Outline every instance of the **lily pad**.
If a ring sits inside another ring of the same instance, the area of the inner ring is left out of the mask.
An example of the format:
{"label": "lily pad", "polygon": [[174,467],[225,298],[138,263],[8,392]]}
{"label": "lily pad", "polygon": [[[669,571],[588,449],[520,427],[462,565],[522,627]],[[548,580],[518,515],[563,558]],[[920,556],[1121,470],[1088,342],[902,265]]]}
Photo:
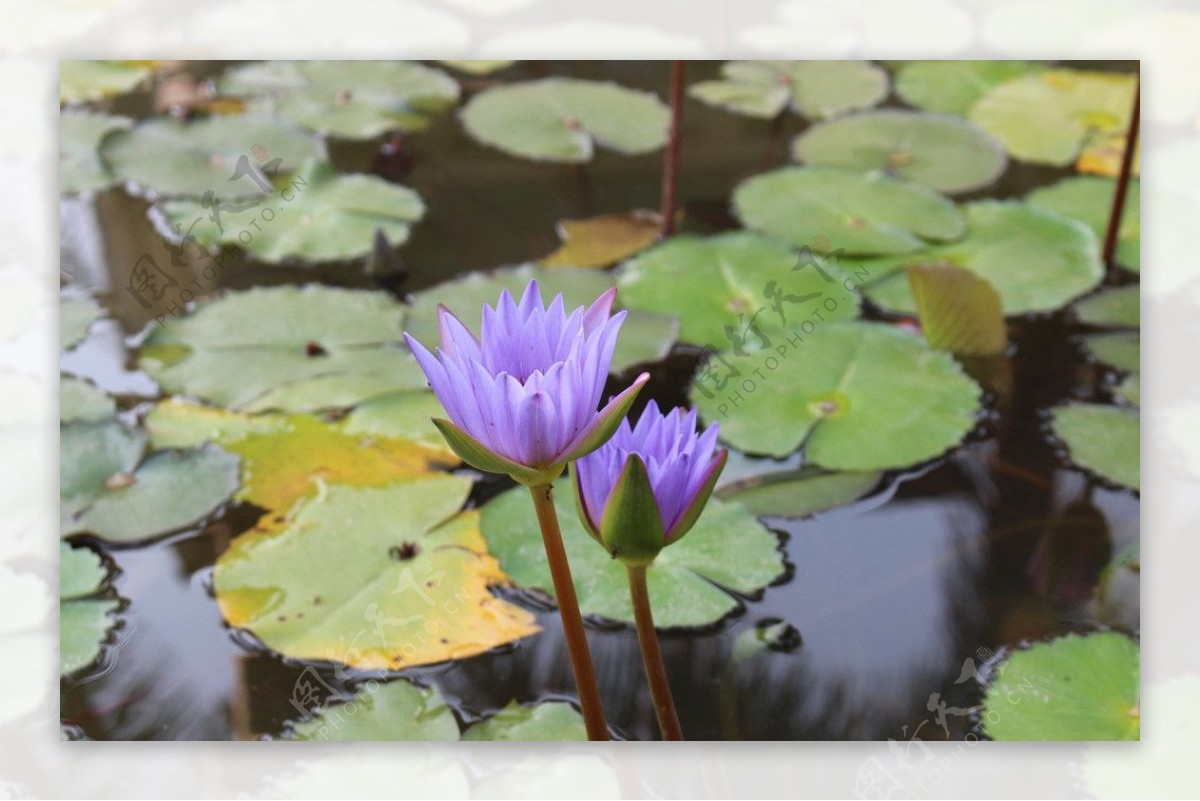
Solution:
{"label": "lily pad", "polygon": [[269,193],[268,175],[292,172],[307,160],[323,157],[321,142],[287,122],[260,116],[215,116],[188,122],[165,118],[146,120],[126,131],[117,132],[105,138],[101,146],[101,156],[117,178],[133,182],[161,196],[187,196],[199,198],[211,191],[214,198],[227,200],[261,197]]}
{"label": "lily pad", "polygon": [[[1026,198],[1030,205],[1049,210],[1080,221],[1092,228],[1099,241],[1103,241],[1109,221],[1116,185],[1114,179],[1092,176],[1078,176],[1064,179],[1053,185],[1036,190]],[[1133,272],[1140,271],[1140,182],[1132,179],[1127,188],[1125,206],[1117,235],[1116,260],[1119,265]]]}
{"label": "lily pad", "polygon": [[251,64],[231,70],[218,82],[218,89],[222,95],[267,98],[266,107],[282,117],[318,132],[348,139],[368,139],[390,131],[417,131],[427,127],[430,114],[454,104],[459,96],[458,84],[447,73],[414,62],[349,60],[345,61],[274,61]]}
{"label": "lily pad", "polygon": [[1137,642],[1116,632],[1098,632],[1082,636],[1073,634],[1014,651],[987,688],[982,715],[984,730],[995,740],[1041,741],[1140,740],[1139,678],[1140,674],[1140,650]]}
{"label": "lily pad", "polygon": [[[469,327],[478,332],[483,304],[495,305],[504,288],[518,298],[530,280],[537,280],[544,300],[548,301],[562,292],[567,310],[590,304],[613,285],[613,277],[603,270],[550,268],[523,265],[519,267],[498,269],[488,273],[469,273],[411,296],[411,306],[404,323],[406,331],[426,345],[438,342],[437,305],[444,304],[459,316]],[[666,356],[679,334],[679,320],[672,314],[660,314],[632,308],[622,327],[613,356],[612,371],[621,372],[635,365],[660,361]],[[624,302],[619,292],[618,303]]]}
{"label": "lily pad", "polygon": [[1003,145],[993,137],[967,121],[955,117],[899,110],[882,110],[846,116],[812,126],[795,140],[791,151],[796,160],[812,165],[831,166],[862,170],[876,170],[892,176],[920,183],[942,192],[957,193],[975,190],[991,185],[1003,172],[1007,163]]}
{"label": "lily pad", "polygon": [[127,129],[133,123],[129,118],[109,115],[85,110],[64,110],[60,115],[59,138],[59,192],[65,194],[72,194],[103,189],[110,185],[114,179],[108,168],[100,159],[98,150],[103,139],[115,131]]}
{"label": "lily pad", "polygon": [[60,103],[73,104],[100,100],[131,91],[152,74],[154,61],[91,60],[65,60],[60,63]]}
{"label": "lily pad", "polygon": [[1066,445],[1072,462],[1110,481],[1140,490],[1140,416],[1137,412],[1124,408],[1083,403],[1073,403],[1055,409],[1053,413],[1054,434]]}
{"label": "lily pad", "polygon": [[1135,373],[1140,372],[1140,334],[1130,332],[1117,332],[1087,335],[1081,338],[1085,347],[1097,361],[1121,371]]}
{"label": "lily pad", "polygon": [[115,622],[113,614],[119,607],[119,601],[103,597],[109,578],[109,572],[95,552],[85,548],[76,548],[60,542],[60,675],[65,677],[92,665],[99,658],[108,635]]}
{"label": "lily pad", "polygon": [[113,399],[93,384],[82,379],[61,375],[60,380],[60,423],[81,422],[96,422],[113,418],[116,413],[116,406]]}
{"label": "lily pad", "polygon": [[723,500],[740,503],[756,515],[768,517],[800,518],[850,503],[860,498],[878,486],[882,473],[873,471],[859,472],[830,472],[807,467],[796,470],[748,477],[724,486],[715,493]]}
{"label": "lily pad", "polygon": [[1075,304],[1075,315],[1080,322],[1099,327],[1136,328],[1140,327],[1140,288],[1137,284],[1115,288],[1109,288],[1088,297]]}
{"label": "lily pad", "polygon": [[887,276],[864,287],[865,295],[886,310],[912,314],[916,309],[907,278],[901,267],[946,264],[967,269],[989,282],[999,293],[1006,316],[1056,309],[1095,287],[1103,277],[1098,241],[1092,231],[1079,222],[1013,201],[987,200],[966,204],[967,234],[956,242],[933,246],[916,253],[867,261],[862,264],[875,275]]}
{"label": "lily pad", "polygon": [[62,486],[62,534],[86,532],[113,543],[130,543],[177,531],[207,516],[228,499],[238,487],[238,458],[212,445],[193,449],[157,451],[140,462],[143,438],[115,422],[67,424],[61,430]]}
{"label": "lily pad", "polygon": [[478,141],[513,155],[540,161],[571,162],[591,161],[595,144],[628,156],[655,151],[667,142],[670,111],[655,95],[622,87],[616,84],[564,78],[547,78],[542,80],[494,87],[475,95],[462,110],[461,119],[468,133]]}
{"label": "lily pad", "polygon": [[260,261],[269,263],[312,262],[353,259],[370,253],[377,232],[382,232],[390,245],[397,246],[408,240],[410,225],[421,219],[426,209],[419,195],[410,189],[367,174],[339,175],[327,161],[309,161],[288,178],[276,182],[279,200],[277,207],[273,198],[266,207],[259,204],[228,204],[218,212],[219,224],[212,219],[211,204],[207,207],[204,200],[180,199],[167,201],[160,205],[167,225],[176,232],[187,232],[199,246],[214,249],[221,245],[239,246]]}
{"label": "lily pad", "polygon": [[69,350],[82,341],[93,323],[104,315],[104,311],[92,298],[74,298],[60,300],[60,319],[59,323],[60,347],[63,351]]}
{"label": "lily pad", "polygon": [[799,258],[793,248],[751,232],[733,232],[706,238],[690,235],[675,236],[624,265],[618,278],[619,302],[628,307],[658,314],[680,314],[680,337],[687,342],[724,349],[730,341],[765,347],[763,338],[810,319],[850,319],[858,315],[860,296],[844,270],[827,260],[811,256]]}
{"label": "lily pad", "polygon": [[1073,163],[1088,146],[1112,134],[1123,134],[1127,128],[1134,100],[1135,80],[1132,76],[1067,69],[1055,69],[1006,81],[986,92],[970,110],[969,119],[1001,140],[1012,156],[1033,163],[1063,166]]}
{"label": "lily pad", "polygon": [[330,407],[346,407],[391,391],[424,389],[426,381],[415,360],[400,342],[403,307],[384,293],[312,285],[254,288],[203,302],[190,315],[172,318],[154,330],[142,348],[139,364],[169,393],[185,393],[238,411],[307,411]]}
{"label": "lily pad", "polygon": [[310,719],[292,725],[289,739],[315,741],[453,741],[459,739],[459,729],[453,711],[436,688],[421,687],[405,680],[394,680],[383,684],[373,682],[347,702],[327,708]]}
{"label": "lily pad", "polygon": [[742,450],[781,458],[804,444],[806,462],[832,470],[868,471],[905,466],[934,458],[957,444],[973,428],[981,391],[948,354],[930,349],[921,337],[885,325],[856,322],[833,322],[816,327],[812,334],[797,335],[784,351],[772,349],[741,358],[725,355],[742,372],[721,392],[691,394],[696,406],[707,421],[720,423],[721,439]]}
{"label": "lily pad", "polygon": [[442,60],[441,63],[460,72],[474,76],[488,75],[506,68],[517,62],[510,60]]}
{"label": "lily pad", "polygon": [[798,246],[805,246],[821,235],[848,254],[889,254],[913,252],[925,246],[924,240],[952,240],[962,235],[966,226],[962,215],[951,201],[922,185],[878,175],[870,175],[834,167],[787,167],[750,178],[738,186],[733,197],[735,211],[746,226]]}
{"label": "lily pad", "polygon": [[992,88],[1012,79],[1042,72],[1045,66],[1025,61],[937,60],[908,62],[896,73],[895,90],[899,97],[909,104],[930,111],[965,116],[977,100]]}
{"label": "lily pad", "polygon": [[228,624],[253,632],[267,647],[292,658],[340,662],[354,667],[392,670],[474,656],[539,631],[532,614],[492,595],[487,588],[509,582],[479,533],[477,511],[459,512],[471,487],[470,478],[435,474],[410,481],[377,487],[360,487],[332,484],[294,506],[285,522],[239,536],[217,561],[214,576],[217,600]]}
{"label": "lily pad", "polygon": [[992,356],[1002,353],[1008,345],[1007,330],[1000,296],[988,281],[965,269],[946,265],[908,266],[906,273],[917,310],[922,332],[931,347],[961,356]]}
{"label": "lily pad", "polygon": [[1114,389],[1115,394],[1135,406],[1140,406],[1140,375],[1136,373],[1125,376]]}
{"label": "lily pad", "polygon": [[540,260],[541,265],[549,267],[605,267],[629,257],[652,245],[658,238],[662,220],[656,212],[635,211],[623,214],[609,214],[586,219],[559,221],[558,230],[563,243],[559,249]]}
{"label": "lily pad", "polygon": [[490,717],[472,725],[464,731],[462,739],[466,741],[523,741],[542,742],[565,741],[586,741],[588,737],[581,715],[567,702],[553,701],[524,706],[514,701]]}
{"label": "lily pad", "polygon": [[700,101],[751,117],[772,118],[788,108],[808,118],[824,118],[851,110],[875,106],[888,95],[888,75],[883,69],[864,61],[813,60],[809,61],[728,61],[722,68],[722,79],[696,83],[689,87],[689,94]]}
{"label": "lily pad", "polygon": [[[662,551],[648,569],[649,590],[657,627],[662,629],[710,625],[742,607],[730,592],[746,595],[759,591],[784,573],[777,537],[763,526],[741,505],[711,499],[694,527],[686,536]],[[555,487],[554,500],[582,613],[627,623],[634,622],[625,568],[590,537],[580,523],[570,482],[561,480]],[[519,586],[538,589],[553,597],[553,586],[529,492],[523,486],[500,495],[482,508],[482,527],[484,535],[503,568]]]}

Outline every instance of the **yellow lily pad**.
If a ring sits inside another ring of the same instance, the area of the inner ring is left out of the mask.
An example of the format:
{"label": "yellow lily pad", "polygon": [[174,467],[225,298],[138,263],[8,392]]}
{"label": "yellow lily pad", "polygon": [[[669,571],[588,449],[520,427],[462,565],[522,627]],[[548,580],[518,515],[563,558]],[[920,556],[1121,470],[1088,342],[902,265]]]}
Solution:
{"label": "yellow lily pad", "polygon": [[656,213],[643,210],[636,210],[628,213],[608,214],[586,219],[559,221],[558,232],[563,243],[560,248],[539,261],[543,266],[606,267],[644,250],[657,240],[662,218]]}

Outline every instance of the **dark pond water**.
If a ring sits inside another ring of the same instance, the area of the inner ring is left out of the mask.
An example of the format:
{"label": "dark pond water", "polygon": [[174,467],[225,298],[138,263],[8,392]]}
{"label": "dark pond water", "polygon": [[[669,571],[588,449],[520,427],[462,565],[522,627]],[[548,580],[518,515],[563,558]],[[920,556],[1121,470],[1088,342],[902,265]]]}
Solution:
{"label": "dark pond water", "polygon": [[[1138,536],[1139,501],[1133,493],[1097,486],[1064,462],[1047,436],[1042,410],[1068,399],[1106,393],[1103,378],[1072,342],[1070,321],[1061,313],[1013,323],[1011,352],[998,369],[1011,373],[1011,390],[991,396],[988,413],[964,446],[940,461],[891,475],[880,490],[855,504],[798,521],[771,521],[791,569],[784,580],[745,602],[743,611],[710,630],[666,635],[662,647],[688,739],[857,739],[962,738],[974,724],[968,710],[980,700],[974,671],[1007,646],[1055,633],[1118,623],[1097,617],[1089,599],[1097,574],[1113,553]],[[224,625],[209,586],[213,561],[255,518],[252,508],[233,508],[209,525],[144,547],[103,550],[120,569],[115,590],[129,602],[103,669],[62,687],[62,718],[95,739],[245,739],[278,734],[301,713],[291,701],[296,684],[318,676],[332,694],[348,695],[364,675],[288,661],[263,652]],[[557,220],[658,205],[660,156],[618,157],[601,151],[587,167],[537,166],[473,144],[449,113],[383,156],[380,142],[331,144],[331,155],[342,170],[379,172],[417,189],[429,209],[407,244],[384,260],[384,275],[369,275],[360,261],[309,269],[242,263],[219,274],[222,287],[318,280],[329,284],[385,288],[402,296],[463,272],[530,260],[555,249]],[[150,323],[147,313],[118,291],[141,253],[167,253],[145,214],[147,203],[117,188],[88,201],[68,200],[62,206],[63,267],[67,282],[98,292],[115,318],[95,326],[90,340],[63,358],[63,370],[93,378],[135,415],[155,389],[122,348]],[[805,124],[792,115],[773,125],[687,104],[680,192],[687,230],[706,234],[733,226],[726,200],[739,180],[786,163],[788,143]],[[466,720],[517,700],[571,693],[570,674],[556,613],[539,611],[543,633],[509,648],[455,664],[412,670],[405,674],[438,685]],[[610,724],[624,738],[654,738],[657,732],[631,629],[596,625],[589,632]],[[519,64],[511,75],[557,73],[613,80],[666,94],[666,63]],[[734,663],[729,657],[737,636],[768,619],[783,619],[799,632],[800,646]],[[649,395],[679,403],[696,358],[682,347],[653,372]],[[976,196],[1015,197],[1062,177],[1062,172],[1013,164],[1000,184]],[[152,112],[147,95],[117,100],[114,110],[141,117]],[[689,81],[715,75],[717,63],[690,64]],[[476,503],[506,487],[497,480],[476,486]],[[1123,626],[1137,626],[1137,601],[1120,611]]]}

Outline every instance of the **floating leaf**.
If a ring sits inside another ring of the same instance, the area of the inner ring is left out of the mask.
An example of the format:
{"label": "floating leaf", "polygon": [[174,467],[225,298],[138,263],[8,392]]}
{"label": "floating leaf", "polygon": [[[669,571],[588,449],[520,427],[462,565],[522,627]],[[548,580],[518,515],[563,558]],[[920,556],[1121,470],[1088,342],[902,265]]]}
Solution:
{"label": "floating leaf", "polygon": [[924,186],[879,175],[870,175],[833,167],[787,167],[750,178],[737,187],[733,199],[736,213],[746,226],[802,247],[821,235],[849,254],[883,254],[912,252],[925,246],[923,239],[948,240],[962,236],[965,221],[952,202]]}
{"label": "floating leaf", "polygon": [[[1092,228],[1099,241],[1103,241],[1109,221],[1116,185],[1115,180],[1099,177],[1077,176],[1064,179],[1053,185],[1036,190],[1028,195],[1027,202],[1031,205],[1049,210],[1080,221]],[[1119,265],[1134,272],[1140,271],[1140,182],[1132,179],[1127,188],[1125,206],[1117,235],[1116,260]]]}
{"label": "floating leaf", "polygon": [[435,474],[401,483],[377,487],[359,487],[331,484],[294,506],[285,522],[239,536],[217,561],[214,578],[218,604],[230,625],[251,630],[267,647],[292,658],[341,662],[354,667],[393,670],[473,656],[539,631],[531,614],[490,594],[487,588],[509,582],[479,534],[477,511],[458,513],[471,487],[470,478]]}
{"label": "floating leaf", "polygon": [[1140,740],[1139,682],[1140,652],[1138,643],[1121,634],[1113,632],[1097,632],[1082,636],[1074,634],[1014,651],[987,688],[982,716],[985,732],[995,740],[1039,741]]}
{"label": "floating leaf", "polygon": [[1137,284],[1116,288],[1107,288],[1076,303],[1074,308],[1077,319],[1085,324],[1102,327],[1138,328],[1140,324],[1140,288]]}
{"label": "floating leaf", "polygon": [[923,184],[942,192],[955,193],[970,191],[991,185],[1004,171],[1007,161],[1003,147],[998,141],[971,123],[954,117],[898,110],[882,110],[846,116],[812,126],[795,140],[792,150],[794,159],[812,165],[841,167],[860,170],[877,170],[889,175]]}
{"label": "floating leaf", "polygon": [[84,110],[64,110],[60,115],[59,138],[59,192],[65,194],[72,194],[103,189],[110,185],[114,179],[108,168],[100,159],[98,150],[103,139],[112,132],[126,129],[133,123],[129,118],[115,116]]}
{"label": "floating leaf", "polygon": [[[694,528],[678,542],[664,549],[648,569],[648,585],[658,628],[693,627],[713,624],[742,606],[727,590],[745,595],[759,591],[785,571],[776,536],[760,525],[752,514],[739,505],[711,499]],[[562,481],[555,486],[554,500],[582,613],[628,623],[634,621],[625,568],[590,537],[579,521],[569,481]],[[522,487],[502,494],[482,508],[482,526],[485,538],[503,567],[518,585],[553,594],[553,585],[529,493]]]}
{"label": "floating leaf", "polygon": [[681,339],[691,343],[722,348],[724,344],[744,336],[746,345],[762,344],[754,329],[767,336],[810,319],[848,319],[858,315],[860,299],[844,270],[824,259],[807,254],[803,260],[785,244],[748,232],[733,232],[706,238],[689,235],[675,236],[624,265],[618,278],[619,302],[629,307],[660,314],[679,313]]}
{"label": "floating leaf", "polygon": [[218,87],[222,95],[267,97],[266,108],[287,119],[319,132],[349,139],[368,139],[390,131],[418,131],[428,126],[428,115],[456,103],[459,94],[458,83],[441,71],[414,62],[349,60],[345,61],[276,61],[255,63],[234,69],[220,80]]}
{"label": "floating leaf", "polygon": [[475,76],[488,75],[508,67],[517,62],[510,60],[442,60],[441,63],[463,73]]}
{"label": "floating leaf", "polygon": [[1140,414],[1125,408],[1082,403],[1072,403],[1055,409],[1053,413],[1053,425],[1055,434],[1067,447],[1072,462],[1110,481],[1140,490]]}
{"label": "floating leaf", "polygon": [[772,118],[787,108],[808,118],[824,118],[850,110],[875,106],[886,97],[888,90],[888,77],[885,71],[865,61],[814,60],[810,61],[735,61],[724,64],[722,68],[723,79],[696,83],[689,87],[689,95],[703,102],[752,117]]}
{"label": "floating leaf", "polygon": [[1114,393],[1135,406],[1140,406],[1140,375],[1136,373],[1125,376],[1114,389]]}
{"label": "floating leaf", "polygon": [[407,241],[411,224],[423,218],[425,207],[417,192],[375,176],[363,174],[339,175],[327,161],[312,161],[303,165],[294,175],[278,183],[278,206],[273,196],[269,206],[228,204],[220,210],[218,226],[204,200],[183,199],[166,201],[160,206],[168,227],[178,232],[188,232],[198,245],[212,249],[220,245],[239,246],[260,261],[275,263],[286,261],[317,262],[358,258],[371,252],[376,233],[381,231],[392,247]]}
{"label": "floating leaf", "polygon": [[291,739],[323,741],[451,741],[459,739],[459,729],[453,711],[436,688],[421,687],[401,679],[381,684],[373,682],[347,702],[323,710],[311,719],[294,724],[291,728]]}
{"label": "floating leaf", "polygon": [[469,134],[477,140],[513,155],[536,160],[563,162],[585,162],[591,160],[595,144],[628,155],[650,152],[663,146],[667,139],[670,111],[655,95],[622,87],[615,84],[563,78],[547,78],[542,80],[494,87],[475,95],[462,110],[461,119]]}
{"label": "floating leaf", "polygon": [[425,379],[415,360],[400,343],[403,308],[385,293],[349,290],[317,285],[254,288],[203,302],[190,315],[172,318],[152,332],[143,346],[139,364],[169,393],[183,392],[235,410],[254,411],[271,410],[306,411],[330,407],[346,407],[387,392],[425,388]]}
{"label": "floating leaf", "polygon": [[559,249],[540,260],[540,264],[547,267],[606,267],[644,250],[658,239],[662,220],[657,213],[645,211],[636,211],[623,214],[609,214],[586,219],[560,221],[558,231],[563,244]]}
{"label": "floating leaf", "polygon": [[83,340],[92,324],[104,314],[103,309],[92,298],[74,298],[60,300],[60,348],[65,351],[69,350]]}
{"label": "floating leaf", "polygon": [[62,427],[60,433],[60,527],[63,534],[74,530],[74,517],[87,508],[96,497],[106,491],[106,483],[115,476],[129,476],[136,467],[145,448],[145,433],[129,429],[115,420],[92,423],[72,423]]}
{"label": "floating leaf", "polygon": [[86,60],[80,61],[63,60],[60,64],[60,103],[73,104],[100,100],[130,91],[152,74],[153,61]]}
{"label": "floating leaf", "polygon": [[[989,282],[999,294],[1006,315],[1053,310],[1095,287],[1104,276],[1096,236],[1079,222],[1016,202],[987,200],[966,204],[967,234],[956,242],[933,246],[916,253],[867,261],[862,265],[873,274],[887,276],[863,288],[868,297],[883,308],[893,312],[912,313],[916,310],[906,275],[899,267],[946,264],[964,268]],[[887,277],[889,270],[898,271]]]}
{"label": "floating leaf", "polygon": [[116,413],[116,405],[112,398],[88,381],[67,376],[60,376],[60,423],[78,422],[95,422],[113,418]]}
{"label": "floating leaf", "polygon": [[115,622],[113,615],[120,603],[115,599],[101,597],[109,578],[108,572],[98,555],[89,549],[72,547],[60,542],[60,674],[65,677],[92,665],[99,657],[108,634]]}
{"label": "floating leaf", "polygon": [[1011,79],[1041,72],[1046,67],[1027,61],[938,60],[907,62],[897,73],[895,79],[896,93],[907,103],[930,111],[965,116],[976,101],[992,88]]}
{"label": "floating leaf", "polygon": [[936,457],[959,442],[974,425],[980,391],[948,354],[930,349],[921,338],[889,326],[856,322],[834,322],[818,325],[812,334],[796,335],[786,351],[771,349],[740,358],[726,353],[726,360],[742,372],[723,391],[691,393],[694,403],[706,420],[720,423],[722,440],[744,451],[782,457],[805,444],[806,462],[833,470],[866,471],[909,465]]}
{"label": "floating leaf", "polygon": [[1000,296],[986,280],[965,269],[946,265],[908,266],[907,275],[924,336],[932,348],[964,356],[988,356],[1001,353],[1007,346],[1007,331]]}
{"label": "floating leaf", "polygon": [[323,156],[319,141],[288,123],[270,118],[249,115],[245,116],[217,116],[186,122],[165,118],[156,118],[141,122],[131,129],[114,133],[103,140],[100,155],[118,178],[131,181],[162,196],[187,196],[199,198],[211,191],[216,199],[260,198],[268,193],[267,180],[268,174],[289,173],[307,161]]}
{"label": "floating leaf", "polygon": [[1132,110],[1136,80],[1132,76],[1066,69],[1056,69],[1007,81],[989,90],[970,110],[969,118],[1002,141],[1012,156],[1033,163],[1066,166],[1074,162],[1086,147],[1107,135],[1126,131]]}
{"label": "floating leaf", "polygon": [[878,472],[829,472],[807,467],[798,469],[751,476],[726,485],[717,490],[716,495],[723,500],[740,503],[756,515],[767,517],[801,518],[853,502],[878,486],[882,474]]}
{"label": "floating leaf", "polygon": [[[405,320],[405,330],[427,346],[439,342],[436,307],[443,303],[478,333],[482,304],[495,305],[502,290],[506,289],[518,298],[530,280],[537,279],[544,301],[549,302],[556,294],[563,293],[566,310],[588,305],[613,285],[613,277],[604,271],[584,268],[571,270],[524,265],[519,267],[498,269],[487,273],[469,273],[412,295],[410,310]],[[613,357],[612,371],[621,372],[634,365],[659,361],[665,357],[678,336],[678,319],[672,314],[657,314],[633,309],[624,321]]]}
{"label": "floating leaf", "polygon": [[1132,332],[1119,332],[1088,335],[1081,338],[1087,350],[1101,363],[1125,372],[1140,372],[1140,335]]}
{"label": "floating leaf", "polygon": [[[1076,162],[1075,169],[1082,174],[1116,178],[1121,174],[1127,131],[1118,133],[1110,133],[1098,136],[1085,147]],[[1131,175],[1137,175],[1140,171],[1140,142],[1135,142],[1131,166]]]}
{"label": "floating leaf", "polygon": [[564,741],[586,741],[588,737],[581,715],[568,702],[554,701],[525,706],[514,701],[490,717],[467,728],[461,737],[465,741],[524,741],[541,742]]}
{"label": "floating leaf", "polygon": [[432,423],[433,417],[444,417],[445,410],[434,394],[428,391],[412,392],[395,392],[377,396],[361,404],[351,411],[340,426],[341,430],[348,434],[361,434],[411,440],[439,452],[448,462],[456,464],[459,459],[448,446],[444,437]]}

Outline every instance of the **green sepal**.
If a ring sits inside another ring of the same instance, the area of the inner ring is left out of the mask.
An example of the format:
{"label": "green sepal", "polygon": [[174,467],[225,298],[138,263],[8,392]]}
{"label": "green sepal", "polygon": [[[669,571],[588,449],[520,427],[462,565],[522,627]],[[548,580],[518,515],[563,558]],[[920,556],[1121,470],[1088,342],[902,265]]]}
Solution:
{"label": "green sepal", "polygon": [[603,512],[600,527],[600,541],[613,557],[628,565],[643,566],[651,563],[664,546],[665,539],[659,510],[644,462],[638,454],[632,452],[627,458]]}
{"label": "green sepal", "polygon": [[544,470],[538,470],[518,463],[497,454],[449,421],[441,418],[434,418],[433,422],[442,434],[453,451],[467,464],[481,471],[508,475],[519,483],[528,486],[535,486],[551,483],[562,471],[565,464],[559,463]]}

